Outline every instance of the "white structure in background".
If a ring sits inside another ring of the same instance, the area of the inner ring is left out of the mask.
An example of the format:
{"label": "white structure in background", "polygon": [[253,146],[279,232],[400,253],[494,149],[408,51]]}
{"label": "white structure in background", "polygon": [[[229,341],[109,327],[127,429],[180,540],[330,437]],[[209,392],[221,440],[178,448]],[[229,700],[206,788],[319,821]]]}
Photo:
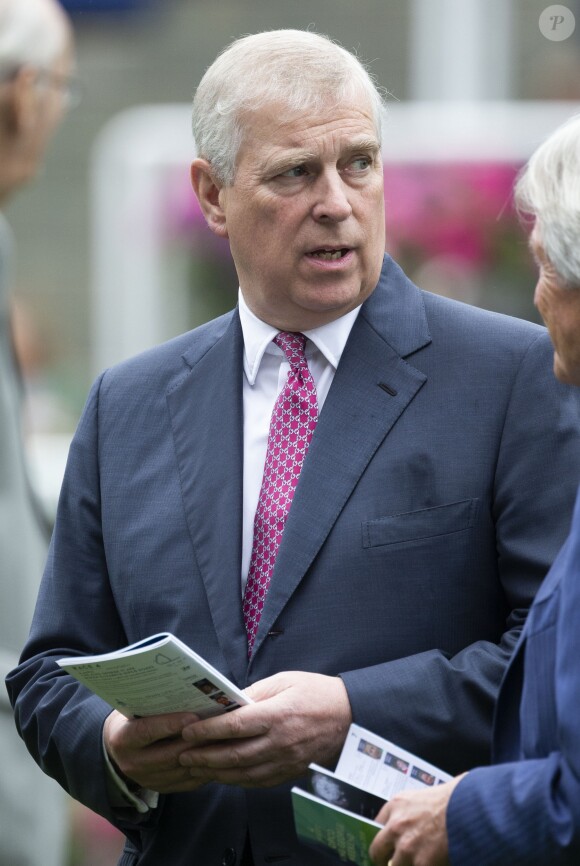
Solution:
{"label": "white structure in background", "polygon": [[410,38],[409,57],[410,95],[413,100],[505,100],[512,94],[511,78],[514,65],[512,56],[514,48],[513,27],[514,4],[507,0],[412,0],[410,6]]}
{"label": "white structure in background", "polygon": [[[96,374],[111,363],[134,354],[176,333],[176,324],[188,317],[173,304],[171,321],[161,271],[164,190],[169,170],[183,168],[186,182],[194,153],[189,106],[180,104],[137,108],[121,113],[107,124],[96,143],[92,164],[92,329],[92,368]],[[175,296],[179,305],[178,290]]]}

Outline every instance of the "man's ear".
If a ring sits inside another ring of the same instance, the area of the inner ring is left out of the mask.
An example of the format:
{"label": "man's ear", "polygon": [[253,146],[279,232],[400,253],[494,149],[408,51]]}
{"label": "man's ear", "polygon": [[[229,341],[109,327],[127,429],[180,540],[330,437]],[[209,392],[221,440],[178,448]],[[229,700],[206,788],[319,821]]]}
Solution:
{"label": "man's ear", "polygon": [[192,162],[190,174],[192,185],[209,228],[220,237],[228,238],[225,212],[220,203],[220,192],[223,186],[216,180],[209,162],[198,157]]}

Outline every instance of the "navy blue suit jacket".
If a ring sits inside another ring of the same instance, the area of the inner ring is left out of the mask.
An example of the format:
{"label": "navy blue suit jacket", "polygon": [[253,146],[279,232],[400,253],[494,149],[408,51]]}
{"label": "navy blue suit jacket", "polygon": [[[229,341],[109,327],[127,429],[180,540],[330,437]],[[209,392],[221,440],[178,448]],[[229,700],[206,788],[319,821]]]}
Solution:
{"label": "navy blue suit jacket", "polygon": [[51,548],[32,630],[19,667],[8,678],[18,726],[34,756],[71,794],[121,827],[130,837],[123,864],[221,864],[225,849],[240,850],[249,828],[256,864],[284,862],[313,866],[322,859],[297,845],[287,785],[264,791],[209,785],[196,792],[162,797],[160,807],[139,824],[109,807],[100,733],[109,708],[56,668],[56,657],[108,651],[162,630],[172,631],[242,687],[281,670],[303,670],[343,676],[355,720],[454,773],[488,759],[493,708],[500,681],[533,597],[565,537],[580,465],[580,414],[578,393],[554,381],[551,348],[545,329],[419,291],[387,256],[380,280],[356,320],[319,419],[293,501],[250,663],[247,658],[240,589],[242,502],[242,336],[237,310],[106,372],[94,385],[72,445]]}
{"label": "navy blue suit jacket", "polygon": [[502,685],[495,724],[494,758],[500,765],[476,771],[466,777],[455,790],[450,804],[448,820],[452,866],[476,863],[481,866],[575,866],[580,863],[580,497],[579,493],[570,535],[538,593],[519,643]]}

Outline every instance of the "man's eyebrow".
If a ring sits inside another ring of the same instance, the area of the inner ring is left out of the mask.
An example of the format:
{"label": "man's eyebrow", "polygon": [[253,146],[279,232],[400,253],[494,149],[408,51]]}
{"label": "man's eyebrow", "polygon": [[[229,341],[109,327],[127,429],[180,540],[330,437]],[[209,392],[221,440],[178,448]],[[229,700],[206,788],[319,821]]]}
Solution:
{"label": "man's eyebrow", "polygon": [[[289,169],[289,168],[313,162],[319,159],[319,154],[305,149],[293,149],[289,148],[286,152],[271,158],[264,167],[266,174],[273,175]],[[365,136],[350,142],[345,146],[341,152],[341,157],[350,156],[355,153],[360,152],[376,156],[380,151],[380,144],[376,138]]]}
{"label": "man's eyebrow", "polygon": [[355,152],[360,151],[370,152],[376,155],[380,150],[380,145],[377,139],[373,137],[366,137],[352,141],[345,149],[348,154]]}
{"label": "man's eyebrow", "polygon": [[292,167],[301,165],[312,161],[316,159],[316,155],[311,151],[296,149],[297,150],[289,149],[289,150],[268,160],[264,168],[266,174],[276,174]]}

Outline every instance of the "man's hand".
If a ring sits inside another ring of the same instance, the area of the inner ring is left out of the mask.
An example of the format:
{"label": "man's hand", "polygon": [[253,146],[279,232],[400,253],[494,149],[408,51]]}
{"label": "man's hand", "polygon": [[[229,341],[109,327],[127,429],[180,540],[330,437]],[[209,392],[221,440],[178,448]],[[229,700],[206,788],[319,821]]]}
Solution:
{"label": "man's hand", "polygon": [[188,747],[181,737],[182,729],[198,718],[190,713],[178,713],[135,719],[128,719],[115,710],[105,719],[104,730],[104,742],[106,750],[116,770],[130,782],[134,782],[140,787],[163,793],[186,791],[195,787],[187,770],[183,768],[179,762],[179,755]]}
{"label": "man's hand", "polygon": [[220,716],[196,722],[183,728],[182,736],[190,749],[180,751],[177,757],[182,767],[187,769],[193,787],[213,782],[250,787],[270,787],[302,776],[312,760],[322,764],[334,760],[339,754],[352,719],[350,705],[345,686],[340,678],[302,672],[283,672],[261,681],[246,689],[245,693],[256,702]]}
{"label": "man's hand", "polygon": [[377,866],[448,866],[448,840],[446,828],[446,813],[448,802],[455,787],[463,776],[458,776],[450,782],[425,791],[409,791],[398,794],[382,808],[377,817],[377,821],[384,823],[385,827],[378,833],[370,847],[370,857]]}

